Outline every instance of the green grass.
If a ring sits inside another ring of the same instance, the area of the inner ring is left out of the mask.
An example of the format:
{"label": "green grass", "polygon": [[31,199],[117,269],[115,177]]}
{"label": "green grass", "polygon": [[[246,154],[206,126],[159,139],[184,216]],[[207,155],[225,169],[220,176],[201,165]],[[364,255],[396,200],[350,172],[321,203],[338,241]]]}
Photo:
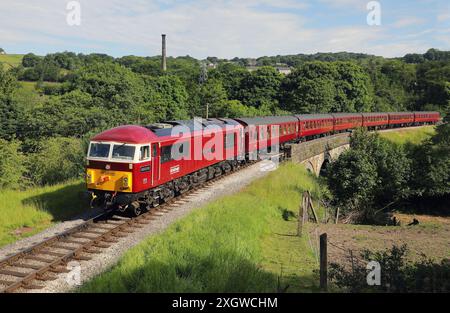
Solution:
{"label": "green grass", "polygon": [[0,55],[0,64],[3,64],[4,68],[7,69],[20,65],[22,61],[23,55],[19,54],[7,54],[3,55]]}
{"label": "green grass", "polygon": [[241,192],[221,198],[194,212],[173,224],[161,234],[149,237],[124,255],[116,266],[85,284],[79,291],[84,292],[274,292],[285,289],[288,284],[287,291],[307,291],[316,289],[317,278],[313,272],[317,267],[317,263],[308,246],[307,235],[301,238],[295,237],[296,224],[294,220],[285,221],[282,216],[283,210],[297,212],[302,190],[309,189],[316,195],[322,193],[315,179],[302,166],[289,163],[283,165],[276,171],[244,188]]}
{"label": "green grass", "polygon": [[400,129],[395,131],[385,132],[380,133],[380,136],[398,144],[412,144],[416,145],[431,137],[435,132],[435,126],[425,126],[411,129]]}
{"label": "green grass", "polygon": [[8,190],[0,190],[0,246],[4,246],[17,240],[37,233],[47,228],[56,222],[64,220],[86,210],[88,207],[85,202],[80,198],[80,192],[85,189],[84,184],[78,181],[52,186],[31,188],[24,191]]}

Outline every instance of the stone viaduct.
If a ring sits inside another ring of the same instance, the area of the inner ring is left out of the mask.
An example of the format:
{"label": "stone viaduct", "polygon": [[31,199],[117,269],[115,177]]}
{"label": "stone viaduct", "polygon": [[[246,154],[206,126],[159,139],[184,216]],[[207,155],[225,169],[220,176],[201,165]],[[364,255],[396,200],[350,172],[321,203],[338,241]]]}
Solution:
{"label": "stone viaduct", "polygon": [[326,165],[326,164],[335,160],[345,151],[350,148],[350,133],[343,133],[334,135],[306,142],[291,145],[291,160],[297,163],[304,164],[307,170],[319,176],[321,171]]}

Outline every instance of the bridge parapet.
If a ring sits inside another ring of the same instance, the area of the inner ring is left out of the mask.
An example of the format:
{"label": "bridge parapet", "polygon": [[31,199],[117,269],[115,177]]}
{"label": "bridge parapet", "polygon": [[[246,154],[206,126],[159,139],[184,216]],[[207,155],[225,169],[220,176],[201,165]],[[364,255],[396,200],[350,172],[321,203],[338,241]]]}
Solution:
{"label": "bridge parapet", "polygon": [[318,139],[306,142],[291,145],[291,157],[292,161],[300,163],[310,158],[326,152],[337,148],[343,146],[349,145],[350,139],[350,133],[343,133]]}

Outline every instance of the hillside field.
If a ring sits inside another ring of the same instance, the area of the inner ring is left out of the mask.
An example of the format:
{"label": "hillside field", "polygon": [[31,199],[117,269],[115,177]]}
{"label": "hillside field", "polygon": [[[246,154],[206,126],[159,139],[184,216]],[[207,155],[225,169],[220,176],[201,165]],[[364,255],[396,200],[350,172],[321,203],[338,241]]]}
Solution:
{"label": "hillside field", "polygon": [[402,129],[398,129],[391,131],[380,132],[380,136],[398,144],[407,144],[407,143],[416,145],[429,138],[435,133],[435,126],[425,126],[421,127]]}
{"label": "hillside field", "polygon": [[12,67],[19,66],[17,65],[21,64],[23,56],[22,54],[7,54],[3,55],[0,55],[0,64],[3,64],[4,68],[8,69]]}

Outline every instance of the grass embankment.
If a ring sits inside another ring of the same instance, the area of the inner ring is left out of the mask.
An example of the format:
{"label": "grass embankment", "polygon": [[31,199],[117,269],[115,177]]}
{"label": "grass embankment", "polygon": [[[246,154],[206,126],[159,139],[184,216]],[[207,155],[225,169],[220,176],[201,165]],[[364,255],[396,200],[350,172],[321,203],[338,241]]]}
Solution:
{"label": "grass embankment", "polygon": [[51,186],[31,188],[24,191],[8,190],[0,190],[0,247],[20,239],[33,235],[47,228],[56,222],[64,220],[82,212],[87,208],[86,203],[80,197],[80,192],[86,189],[84,184],[78,181]]}
{"label": "grass embankment", "polygon": [[185,218],[173,224],[163,233],[149,238],[127,252],[116,266],[87,283],[81,288],[81,292],[274,292],[285,289],[288,284],[287,291],[311,290],[315,288],[316,277],[313,271],[318,266],[309,247],[307,237],[295,237],[296,225],[295,220],[285,221],[282,216],[293,215],[288,211],[297,212],[302,190],[309,189],[317,196],[321,191],[315,179],[302,166],[293,164],[284,164],[279,169],[260,180],[254,182],[236,194],[224,197],[189,215]]}
{"label": "grass embankment", "polygon": [[405,144],[410,144],[417,145],[429,138],[435,133],[435,126],[425,126],[421,127],[404,129],[399,129],[394,131],[380,132],[380,136],[389,140],[395,143],[404,145]]}

